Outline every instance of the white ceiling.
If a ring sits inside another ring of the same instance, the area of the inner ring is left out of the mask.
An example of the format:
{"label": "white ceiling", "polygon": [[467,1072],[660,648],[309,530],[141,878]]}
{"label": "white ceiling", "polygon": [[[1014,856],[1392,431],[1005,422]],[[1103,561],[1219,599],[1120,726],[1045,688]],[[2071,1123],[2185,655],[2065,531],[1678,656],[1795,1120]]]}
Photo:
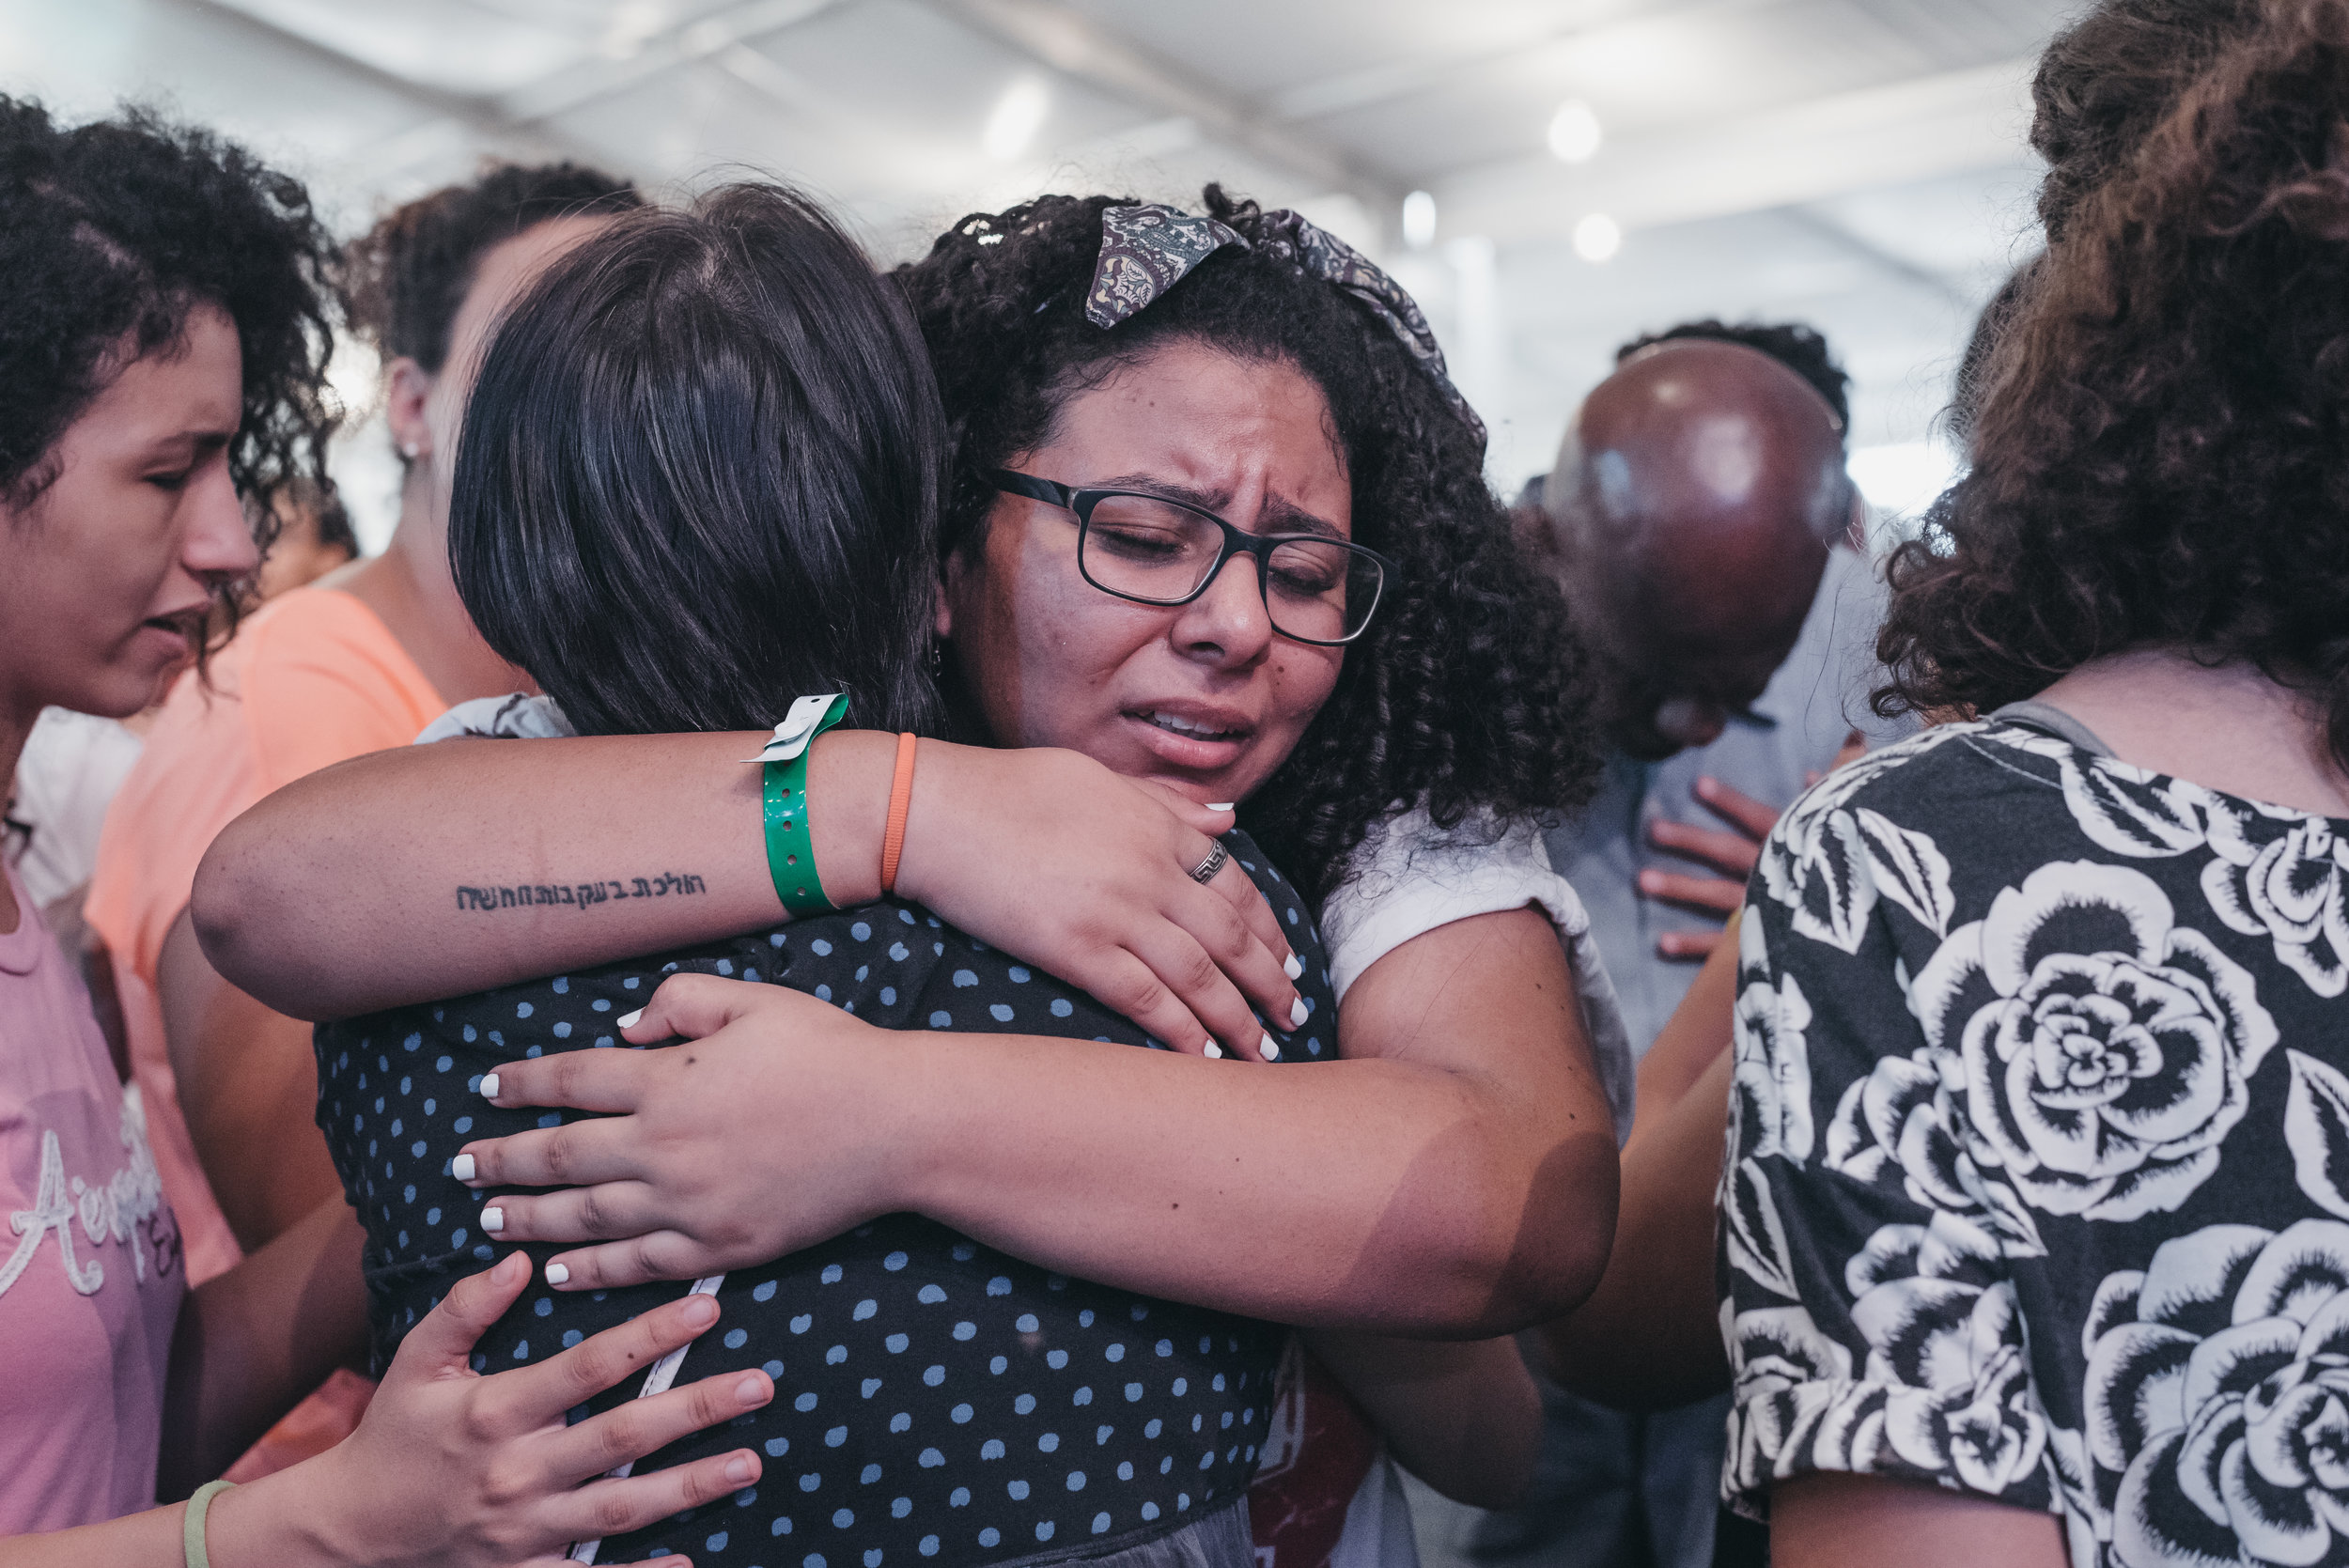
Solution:
{"label": "white ceiling", "polygon": [[[1854,436],[1865,481],[1888,494],[1916,470],[1974,312],[2032,242],[2027,89],[2031,57],[2076,0],[0,0],[0,86],[82,115],[136,97],[216,124],[307,177],[338,226],[355,231],[384,206],[467,174],[483,155],[582,157],[654,184],[691,185],[729,165],[786,175],[841,205],[885,260],[913,254],[957,215],[1050,189],[1110,188],[1182,200],[1211,178],[1275,205],[1298,205],[1392,264],[1427,305],[1470,393],[1495,427],[1493,477],[1507,486],[1546,466],[1567,412],[1626,337],[1697,316],[1808,319],[1827,334],[1857,380]],[[1569,99],[1588,103],[1604,131],[1596,156],[1569,167],[1544,142],[1550,116]],[[1600,264],[1576,254],[1576,226],[1595,212],[1624,231],[1621,252]],[[1434,243],[1415,250],[1402,241],[1401,199],[1415,190],[1436,198]],[[354,448],[355,489],[383,480]]]}

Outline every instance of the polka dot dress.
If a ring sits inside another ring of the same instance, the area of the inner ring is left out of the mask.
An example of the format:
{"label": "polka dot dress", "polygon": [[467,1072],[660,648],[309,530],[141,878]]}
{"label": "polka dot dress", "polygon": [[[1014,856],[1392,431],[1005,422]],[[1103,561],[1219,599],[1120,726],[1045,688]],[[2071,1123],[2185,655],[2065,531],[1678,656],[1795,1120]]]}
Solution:
{"label": "polka dot dress", "polygon": [[[604,1542],[599,1561],[690,1552],[697,1562],[786,1568],[895,1568],[1087,1556],[1137,1545],[1197,1519],[1244,1491],[1257,1462],[1283,1328],[1066,1278],[1009,1258],[929,1219],[897,1214],[769,1265],[730,1271],[720,1292],[723,1322],[686,1356],[679,1383],[736,1368],[764,1367],[779,1388],[771,1405],[651,1456],[640,1470],[749,1445],[767,1455],[758,1484],[651,1529]],[[563,1049],[626,1048],[611,1020],[641,1005],[668,972],[695,971],[792,986],[887,1028],[1053,1035],[1163,1048],[1082,993],[951,929],[919,907],[888,901],[703,946],[319,1028],[319,1122],[368,1238],[366,1258],[378,1366],[453,1281],[498,1255],[477,1220],[484,1199],[449,1175],[451,1157],[467,1141],[559,1123],[572,1113],[499,1110],[478,1095],[479,1076],[503,1062]],[[682,1293],[666,1284],[563,1296],[535,1286],[479,1343],[475,1365],[488,1372],[537,1361]],[[1276,1032],[1285,1064],[1335,1057],[1326,955],[1295,891],[1236,832],[1226,843],[1270,900],[1308,972],[1299,987],[1312,1012],[1301,1029]],[[609,1407],[635,1394],[634,1378],[573,1414]]]}

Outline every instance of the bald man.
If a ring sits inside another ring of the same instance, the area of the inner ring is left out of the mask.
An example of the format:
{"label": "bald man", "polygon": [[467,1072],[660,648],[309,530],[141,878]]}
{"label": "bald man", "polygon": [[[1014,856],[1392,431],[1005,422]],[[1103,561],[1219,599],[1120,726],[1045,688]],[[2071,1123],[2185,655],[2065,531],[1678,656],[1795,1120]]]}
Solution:
{"label": "bald man", "polygon": [[[1556,467],[1518,514],[1527,552],[1559,578],[1600,666],[1603,715],[1615,747],[1600,794],[1586,813],[1549,835],[1551,860],[1581,894],[1640,1053],[1668,1019],[1741,896],[1761,836],[1812,773],[1829,768],[1857,725],[1890,738],[1904,731],[1865,714],[1882,590],[1850,537],[1860,512],[1845,471],[1846,380],[1816,334],[1800,327],[1728,327],[1706,321],[1629,345],[1569,425]],[[1529,1502],[1477,1526],[1470,1555],[1491,1568],[1700,1568],[1713,1561],[1725,1408],[1719,1400],[1648,1418],[1623,1416],[1550,1389],[1545,1448]],[[1723,1536],[1724,1560],[1737,1560],[1741,1540]]]}
{"label": "bald man", "polygon": [[1606,672],[1606,717],[1619,747],[1648,762],[1711,742],[1756,701],[1794,647],[1816,597],[1832,545],[1854,521],[1841,412],[1818,388],[1775,356],[1741,343],[1692,337],[1659,341],[1634,350],[1578,411],[1529,531],[1533,551],[1559,576]]}

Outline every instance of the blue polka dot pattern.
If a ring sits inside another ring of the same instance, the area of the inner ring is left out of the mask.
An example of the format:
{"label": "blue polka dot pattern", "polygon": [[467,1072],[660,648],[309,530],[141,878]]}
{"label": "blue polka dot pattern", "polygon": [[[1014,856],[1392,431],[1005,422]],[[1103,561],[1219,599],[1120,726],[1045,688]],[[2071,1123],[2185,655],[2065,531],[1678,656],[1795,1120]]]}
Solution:
{"label": "blue polka dot pattern", "polygon": [[[774,1263],[732,1271],[720,1293],[723,1327],[687,1354],[679,1380],[762,1366],[779,1386],[772,1405],[645,1459],[646,1470],[747,1445],[768,1456],[758,1486],[605,1543],[601,1561],[683,1553],[708,1566],[947,1568],[1121,1549],[1186,1526],[1243,1491],[1255,1468],[1283,1331],[1268,1325],[1066,1279],[1010,1258],[923,1218],[896,1214]],[[479,1076],[524,1054],[618,1047],[608,1017],[638,1006],[669,971],[722,973],[814,993],[883,1028],[1019,1032],[1157,1046],[1087,996],[946,927],[918,907],[890,901],[726,941],[319,1028],[319,1121],[369,1239],[365,1259],[378,1367],[452,1281],[491,1255],[475,1218],[485,1199],[453,1181],[449,1160],[465,1141],[535,1127],[544,1112],[497,1110],[477,1097]],[[680,1294],[664,1283],[605,1293],[529,1292],[480,1343],[477,1365],[505,1367],[540,1358]],[[1290,927],[1308,977],[1299,987],[1316,1017],[1283,1039],[1283,1063],[1315,1060],[1331,1013],[1318,933],[1302,916]],[[1231,846],[1287,924],[1299,897],[1237,833]],[[634,1378],[573,1413],[608,1408],[635,1393]]]}

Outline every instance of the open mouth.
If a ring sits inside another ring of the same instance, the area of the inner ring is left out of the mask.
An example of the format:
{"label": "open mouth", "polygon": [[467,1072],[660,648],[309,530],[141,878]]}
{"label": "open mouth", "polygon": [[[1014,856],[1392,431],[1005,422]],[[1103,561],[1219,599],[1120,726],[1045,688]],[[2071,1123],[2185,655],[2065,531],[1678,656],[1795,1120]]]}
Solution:
{"label": "open mouth", "polygon": [[1128,715],[1173,734],[1195,740],[1212,742],[1238,741],[1246,738],[1250,732],[1246,727],[1218,727],[1214,724],[1159,710],[1143,710]]}
{"label": "open mouth", "polygon": [[200,606],[181,612],[150,617],[141,623],[143,627],[170,634],[193,643],[206,617],[206,607]]}

